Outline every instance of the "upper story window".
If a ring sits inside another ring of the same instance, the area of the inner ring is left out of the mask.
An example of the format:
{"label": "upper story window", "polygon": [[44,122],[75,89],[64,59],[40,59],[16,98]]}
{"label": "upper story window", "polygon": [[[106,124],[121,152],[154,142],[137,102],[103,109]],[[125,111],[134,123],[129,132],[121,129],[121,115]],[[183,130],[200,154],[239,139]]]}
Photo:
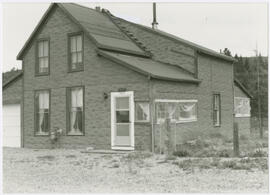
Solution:
{"label": "upper story window", "polygon": [[49,40],[47,39],[42,39],[37,42],[37,54],[36,71],[36,75],[48,75],[49,73]]}
{"label": "upper story window", "polygon": [[77,33],[69,36],[69,71],[78,71],[83,70],[83,34],[81,33]]}
{"label": "upper story window", "polygon": [[221,103],[220,94],[214,94],[213,97],[213,120],[214,126],[220,126],[221,124]]}

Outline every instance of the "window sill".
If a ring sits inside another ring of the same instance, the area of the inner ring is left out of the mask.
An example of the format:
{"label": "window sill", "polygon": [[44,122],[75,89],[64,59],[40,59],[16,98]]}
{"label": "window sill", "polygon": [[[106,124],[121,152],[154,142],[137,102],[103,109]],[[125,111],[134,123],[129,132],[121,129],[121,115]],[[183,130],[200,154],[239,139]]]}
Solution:
{"label": "window sill", "polygon": [[84,136],[84,134],[79,132],[77,133],[68,133],[67,136]]}
{"label": "window sill", "polygon": [[148,121],[135,121],[134,124],[137,125],[150,125],[150,122]]}
{"label": "window sill", "polygon": [[35,133],[35,136],[49,136],[49,133]]}
{"label": "window sill", "polygon": [[35,77],[44,76],[49,76],[51,74],[47,73],[35,73]]}

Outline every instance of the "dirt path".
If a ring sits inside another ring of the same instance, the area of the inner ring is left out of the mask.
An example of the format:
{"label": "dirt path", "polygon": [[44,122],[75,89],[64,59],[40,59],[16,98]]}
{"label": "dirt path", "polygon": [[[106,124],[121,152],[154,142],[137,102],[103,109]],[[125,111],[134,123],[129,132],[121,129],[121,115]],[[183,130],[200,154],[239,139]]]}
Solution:
{"label": "dirt path", "polygon": [[151,156],[140,159],[131,160],[124,154],[111,154],[107,155],[101,154],[86,154],[82,153],[78,150],[42,150],[16,149],[4,148],[3,153],[3,189],[5,193],[61,193],[120,192],[148,192],[157,193],[172,192],[176,193],[193,192],[239,192],[243,193],[250,192],[255,193],[264,192],[268,192],[268,170],[243,170],[221,169],[214,168],[202,169],[197,168],[190,170],[183,170],[176,165],[170,162],[158,163],[164,161],[164,156]]}

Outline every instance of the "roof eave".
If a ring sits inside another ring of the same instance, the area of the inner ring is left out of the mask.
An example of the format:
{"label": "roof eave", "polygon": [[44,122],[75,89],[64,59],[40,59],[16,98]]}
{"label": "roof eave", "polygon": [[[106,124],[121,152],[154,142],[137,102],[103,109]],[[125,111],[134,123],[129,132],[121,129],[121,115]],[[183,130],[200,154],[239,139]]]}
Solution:
{"label": "roof eave", "polygon": [[15,76],[11,79],[5,83],[3,83],[2,89],[4,89],[8,86],[13,82],[15,81],[23,75],[23,72],[21,72]]}
{"label": "roof eave", "polygon": [[234,81],[235,85],[236,83],[238,87],[248,96],[252,99],[253,97],[250,93],[242,84],[239,80],[235,78]]}
{"label": "roof eave", "polygon": [[149,78],[152,78],[162,80],[171,81],[180,82],[191,83],[198,84],[202,81],[201,80],[195,79],[175,78],[165,77],[164,76],[154,75],[148,72],[146,72],[140,69],[134,67],[129,64],[122,61],[114,58],[108,55],[102,51],[98,49],[96,50],[98,54],[116,63],[122,64],[122,65],[146,76]]}
{"label": "roof eave", "polygon": [[49,14],[52,10],[57,4],[56,3],[52,3],[43,15],[39,22],[33,31],[30,35],[29,37],[16,57],[17,60],[22,60],[23,58],[23,56],[28,46],[32,40],[34,36],[37,32],[42,24],[44,23],[46,19],[49,15]]}

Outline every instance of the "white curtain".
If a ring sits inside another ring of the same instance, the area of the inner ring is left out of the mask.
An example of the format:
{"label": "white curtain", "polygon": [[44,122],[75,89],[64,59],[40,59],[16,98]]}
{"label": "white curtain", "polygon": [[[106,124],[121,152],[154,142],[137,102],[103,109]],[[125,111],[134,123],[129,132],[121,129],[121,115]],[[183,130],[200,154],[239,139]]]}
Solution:
{"label": "white curtain", "polygon": [[196,103],[192,103],[188,102],[190,103],[179,103],[180,121],[182,119],[191,119],[196,117],[195,109]]}
{"label": "white curtain", "polygon": [[177,107],[177,103],[167,103],[166,107],[167,109],[166,110],[168,115],[170,119],[173,119],[173,116],[175,112]]}
{"label": "white curtain", "polygon": [[39,94],[39,131],[40,135],[45,129],[43,129],[44,125],[45,121],[46,122],[44,117],[45,115],[45,109],[46,109],[48,113],[49,105],[49,93],[47,92],[42,92],[40,93]]}
{"label": "white curtain", "polygon": [[[138,103],[138,105],[141,109],[143,112],[143,116],[139,118],[141,118],[143,120],[147,120],[148,122],[149,118],[149,104],[147,103]],[[145,116],[147,117],[144,117]]]}
{"label": "white curtain", "polygon": [[250,102],[248,98],[242,98],[236,97],[235,100],[235,111],[236,117],[250,116]]}
{"label": "white curtain", "polygon": [[73,89],[71,95],[72,104],[72,108],[78,107],[82,107],[83,105],[83,90],[80,88],[75,88],[77,89]]}
{"label": "white curtain", "polygon": [[[80,118],[82,113],[78,113],[81,112],[82,111],[83,105],[83,92],[82,88],[76,88],[71,91],[71,113],[70,117],[71,123],[71,134],[80,134],[81,132],[79,128],[79,126],[81,126],[82,125],[78,123],[80,123],[82,119]],[[79,110],[80,108],[80,111]],[[76,123],[78,124],[75,124]]]}

